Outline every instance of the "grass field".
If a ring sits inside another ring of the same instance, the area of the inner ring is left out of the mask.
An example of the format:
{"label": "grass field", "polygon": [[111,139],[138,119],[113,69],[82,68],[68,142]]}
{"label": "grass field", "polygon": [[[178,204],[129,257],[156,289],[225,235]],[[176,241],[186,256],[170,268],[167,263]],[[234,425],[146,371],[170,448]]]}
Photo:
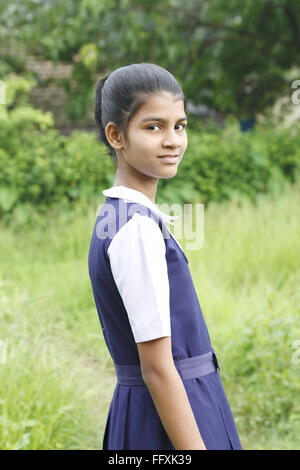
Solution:
{"label": "grass field", "polygon": [[[90,284],[87,262],[90,239],[96,216],[96,207],[80,208],[68,213],[49,212],[43,226],[30,229],[0,227],[1,274],[0,281],[0,448],[5,449],[100,449],[108,409],[116,381],[112,362],[103,339]],[[249,449],[299,449],[300,414],[299,393],[300,364],[292,363],[293,342],[300,339],[300,240],[300,184],[292,186],[286,185],[283,193],[259,197],[257,207],[245,199],[211,205],[205,211],[205,241],[201,250],[186,252],[197,292],[214,347],[220,360],[224,386],[236,420],[243,447]]]}

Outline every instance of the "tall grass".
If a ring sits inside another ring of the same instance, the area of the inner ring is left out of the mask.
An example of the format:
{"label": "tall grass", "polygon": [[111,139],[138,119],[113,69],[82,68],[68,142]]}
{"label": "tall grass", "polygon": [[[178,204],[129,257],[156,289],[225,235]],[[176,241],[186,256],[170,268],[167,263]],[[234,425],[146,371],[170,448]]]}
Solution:
{"label": "tall grass", "polygon": [[198,252],[190,252],[190,263],[198,294],[213,342],[220,358],[222,378],[244,443],[251,448],[263,449],[268,448],[299,448],[298,438],[300,429],[300,365],[292,359],[296,352],[295,347],[300,344],[300,248],[299,240],[300,226],[300,181],[292,187],[288,184],[268,195],[260,195],[255,207],[246,198],[219,205],[210,205],[205,217],[205,240],[203,248]]}
{"label": "tall grass", "polygon": [[[0,226],[0,257],[1,261],[0,310],[1,342],[0,369],[0,448],[5,449],[100,449],[107,412],[116,381],[112,362],[104,342],[93,298],[88,274],[87,261],[90,239],[96,216],[96,207],[84,208],[79,206],[73,212],[49,213],[41,225],[33,230]],[[224,386],[245,448],[284,449],[297,449],[300,428],[299,383],[300,364],[292,363],[293,341],[300,340],[300,272],[299,235],[300,231],[299,196],[300,183],[291,186],[287,183],[282,194],[260,195],[255,207],[245,198],[219,204],[211,204],[205,212],[205,241],[201,250],[186,252],[199,299],[208,327],[213,345],[218,354]]]}

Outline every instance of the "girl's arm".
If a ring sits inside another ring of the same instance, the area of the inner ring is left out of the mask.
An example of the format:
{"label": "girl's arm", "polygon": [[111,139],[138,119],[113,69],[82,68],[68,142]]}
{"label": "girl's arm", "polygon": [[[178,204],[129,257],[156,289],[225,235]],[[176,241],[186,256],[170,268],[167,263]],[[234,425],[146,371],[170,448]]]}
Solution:
{"label": "girl's arm", "polygon": [[182,380],[174,364],[171,346],[171,337],[167,336],[145,342],[137,343],[140,360],[143,379],[147,386],[163,425],[173,445],[176,450],[207,450],[201,436]]}

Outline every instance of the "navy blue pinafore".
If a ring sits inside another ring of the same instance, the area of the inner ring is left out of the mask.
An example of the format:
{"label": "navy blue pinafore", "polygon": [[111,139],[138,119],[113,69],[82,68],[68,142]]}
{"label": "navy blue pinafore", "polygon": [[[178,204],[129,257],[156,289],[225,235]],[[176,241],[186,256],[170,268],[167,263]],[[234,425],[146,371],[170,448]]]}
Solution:
{"label": "navy blue pinafore", "polygon": [[[110,222],[106,204],[115,206],[115,221],[111,221],[115,228],[115,234],[133,215],[129,207],[133,205],[138,213],[140,204],[127,202],[123,212],[127,213],[127,217],[119,217],[118,207],[122,199],[107,197],[101,208],[95,223],[90,245],[88,260],[89,272],[96,306],[105,341],[116,368],[127,370],[125,365],[140,367],[140,361],[137,347],[122,299],[113,278],[107,251],[112,238],[100,236],[98,230],[105,230],[106,224],[99,224],[104,218]],[[102,445],[102,449],[121,450],[173,450],[174,448],[163,426],[149,391],[145,384],[125,384],[120,380],[116,384],[107,417]],[[185,254],[173,236],[165,237],[167,266],[170,288],[170,309],[172,353],[176,366],[180,360],[211,354],[213,350],[207,328],[198,299]],[[242,449],[233,417],[221,380],[217,363],[215,368],[207,374],[185,379],[181,376],[202,438],[208,450]],[[141,212],[156,220],[163,233],[170,232],[158,214],[142,205]]]}

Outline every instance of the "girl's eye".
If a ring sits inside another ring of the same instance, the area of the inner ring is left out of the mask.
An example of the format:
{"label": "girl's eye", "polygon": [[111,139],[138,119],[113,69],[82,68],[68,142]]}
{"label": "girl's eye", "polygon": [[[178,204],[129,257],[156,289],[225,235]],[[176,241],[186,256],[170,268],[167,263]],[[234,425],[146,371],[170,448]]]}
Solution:
{"label": "girl's eye", "polygon": [[[156,124],[149,126],[146,128],[149,129],[155,127],[160,127]],[[176,125],[183,126],[183,130],[186,126],[186,124],[178,124]]]}

